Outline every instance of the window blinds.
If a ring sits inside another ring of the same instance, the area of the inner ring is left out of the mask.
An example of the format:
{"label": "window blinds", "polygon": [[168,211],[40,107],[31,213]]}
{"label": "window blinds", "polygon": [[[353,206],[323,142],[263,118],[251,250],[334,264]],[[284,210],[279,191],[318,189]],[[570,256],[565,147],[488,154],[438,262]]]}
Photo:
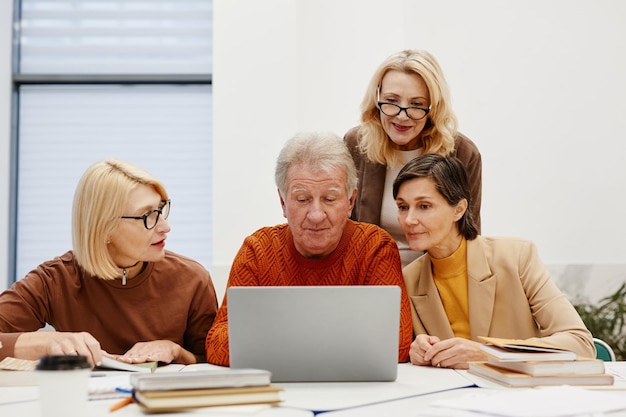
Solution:
{"label": "window blinds", "polygon": [[211,86],[23,86],[20,92],[20,133],[18,207],[17,277],[20,278],[43,261],[63,253],[71,247],[71,206],[75,187],[82,173],[94,162],[110,157],[117,157],[138,165],[152,173],[164,183],[172,201],[172,207],[169,222],[172,229],[165,244],[167,248],[198,260],[209,269],[211,262],[211,222],[212,214],[211,191],[211,144],[209,137],[211,126]]}
{"label": "window blinds", "polygon": [[206,74],[212,71],[212,0],[22,0],[21,21],[19,26],[20,56],[20,73],[73,74],[108,74],[113,73],[142,74]]}
{"label": "window blinds", "polygon": [[[41,74],[37,84],[24,83],[18,86],[17,173],[17,207],[14,279],[19,279],[39,264],[71,248],[71,209],[74,189],[84,170],[94,162],[110,157],[125,159],[146,169],[164,182],[172,201],[167,249],[195,258],[210,270],[212,253],[212,87],[208,84],[186,84],[185,75],[210,75],[212,68],[212,0],[22,0],[18,30],[20,74]],[[65,74],[70,76],[112,74],[119,77],[119,84],[62,84],[44,81]],[[170,84],[140,83],[157,74],[169,74]]]}

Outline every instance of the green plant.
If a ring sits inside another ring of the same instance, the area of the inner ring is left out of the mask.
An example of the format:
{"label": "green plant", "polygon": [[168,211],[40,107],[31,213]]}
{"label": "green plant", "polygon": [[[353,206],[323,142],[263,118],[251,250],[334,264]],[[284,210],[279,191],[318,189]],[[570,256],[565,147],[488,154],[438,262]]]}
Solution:
{"label": "green plant", "polygon": [[586,302],[574,303],[574,307],[593,336],[603,340],[609,344],[614,350],[617,360],[626,360],[626,333],[624,327],[626,320],[626,282],[624,282],[616,292],[599,300],[598,303],[593,304]]}

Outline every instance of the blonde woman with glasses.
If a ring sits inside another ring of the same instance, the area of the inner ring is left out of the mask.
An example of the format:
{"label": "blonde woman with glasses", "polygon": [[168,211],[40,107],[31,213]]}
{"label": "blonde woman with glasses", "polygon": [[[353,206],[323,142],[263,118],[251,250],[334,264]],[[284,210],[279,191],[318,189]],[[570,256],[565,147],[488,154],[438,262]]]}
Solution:
{"label": "blonde woman with glasses", "polygon": [[[33,360],[45,355],[83,355],[96,367],[105,355],[129,363],[153,362],[189,364],[205,360],[204,340],[217,312],[217,300],[210,273],[198,262],[165,249],[166,236],[171,230],[167,220],[171,203],[163,184],[147,172],[124,161],[110,159],[93,164],[82,176],[75,191],[72,218],[73,249],[40,265],[0,295],[0,359],[8,356]],[[36,331],[50,324],[55,331]]]}
{"label": "blonde woman with glasses", "polygon": [[351,219],[379,225],[389,232],[399,245],[403,267],[423,253],[410,250],[396,218],[396,209],[392,196],[392,184],[401,167],[416,156],[429,153],[458,157],[464,164],[469,176],[473,205],[474,219],[480,233],[480,214],[482,179],[482,166],[481,155],[475,144],[457,130],[457,120],[452,110],[449,89],[439,64],[431,54],[422,50],[404,50],[388,57],[376,70],[367,88],[361,107],[361,124],[347,132],[344,139],[350,150],[358,171],[359,180],[358,191]]}

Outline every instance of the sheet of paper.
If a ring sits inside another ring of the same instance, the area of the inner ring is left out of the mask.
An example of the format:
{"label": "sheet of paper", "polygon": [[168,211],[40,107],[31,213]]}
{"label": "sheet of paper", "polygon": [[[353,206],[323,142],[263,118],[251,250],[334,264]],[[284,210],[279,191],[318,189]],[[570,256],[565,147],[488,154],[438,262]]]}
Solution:
{"label": "sheet of paper", "polygon": [[39,361],[33,360],[17,359],[12,357],[5,357],[0,363],[0,369],[6,370],[21,371],[34,371],[37,365]]}
{"label": "sheet of paper", "polygon": [[614,375],[615,379],[622,381],[626,381],[626,362],[605,362],[605,368],[607,373]]}
{"label": "sheet of paper", "polygon": [[132,386],[130,385],[128,372],[123,372],[125,373],[111,376],[93,376],[89,379],[88,392],[90,400],[97,400],[115,398],[121,398],[128,397],[132,391]]}
{"label": "sheet of paper", "polygon": [[213,369],[223,369],[228,367],[224,367],[207,363],[197,363],[195,364],[186,365],[178,364],[171,364],[160,366],[156,368],[155,373],[178,372],[190,372],[206,370]]}
{"label": "sheet of paper", "polygon": [[432,402],[432,406],[465,411],[483,413],[506,417],[558,417],[588,415],[626,409],[626,396],[613,392],[598,391],[568,386],[528,389],[486,390],[468,395]]}

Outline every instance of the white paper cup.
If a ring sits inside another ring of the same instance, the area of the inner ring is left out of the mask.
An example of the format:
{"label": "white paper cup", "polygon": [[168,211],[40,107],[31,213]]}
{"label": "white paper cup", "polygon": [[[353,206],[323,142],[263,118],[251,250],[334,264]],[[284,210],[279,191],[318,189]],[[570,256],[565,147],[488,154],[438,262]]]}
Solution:
{"label": "white paper cup", "polygon": [[84,417],[88,398],[88,384],[91,368],[85,356],[66,355],[59,356],[46,356],[41,358],[37,367],[37,373],[40,392],[41,417]]}

